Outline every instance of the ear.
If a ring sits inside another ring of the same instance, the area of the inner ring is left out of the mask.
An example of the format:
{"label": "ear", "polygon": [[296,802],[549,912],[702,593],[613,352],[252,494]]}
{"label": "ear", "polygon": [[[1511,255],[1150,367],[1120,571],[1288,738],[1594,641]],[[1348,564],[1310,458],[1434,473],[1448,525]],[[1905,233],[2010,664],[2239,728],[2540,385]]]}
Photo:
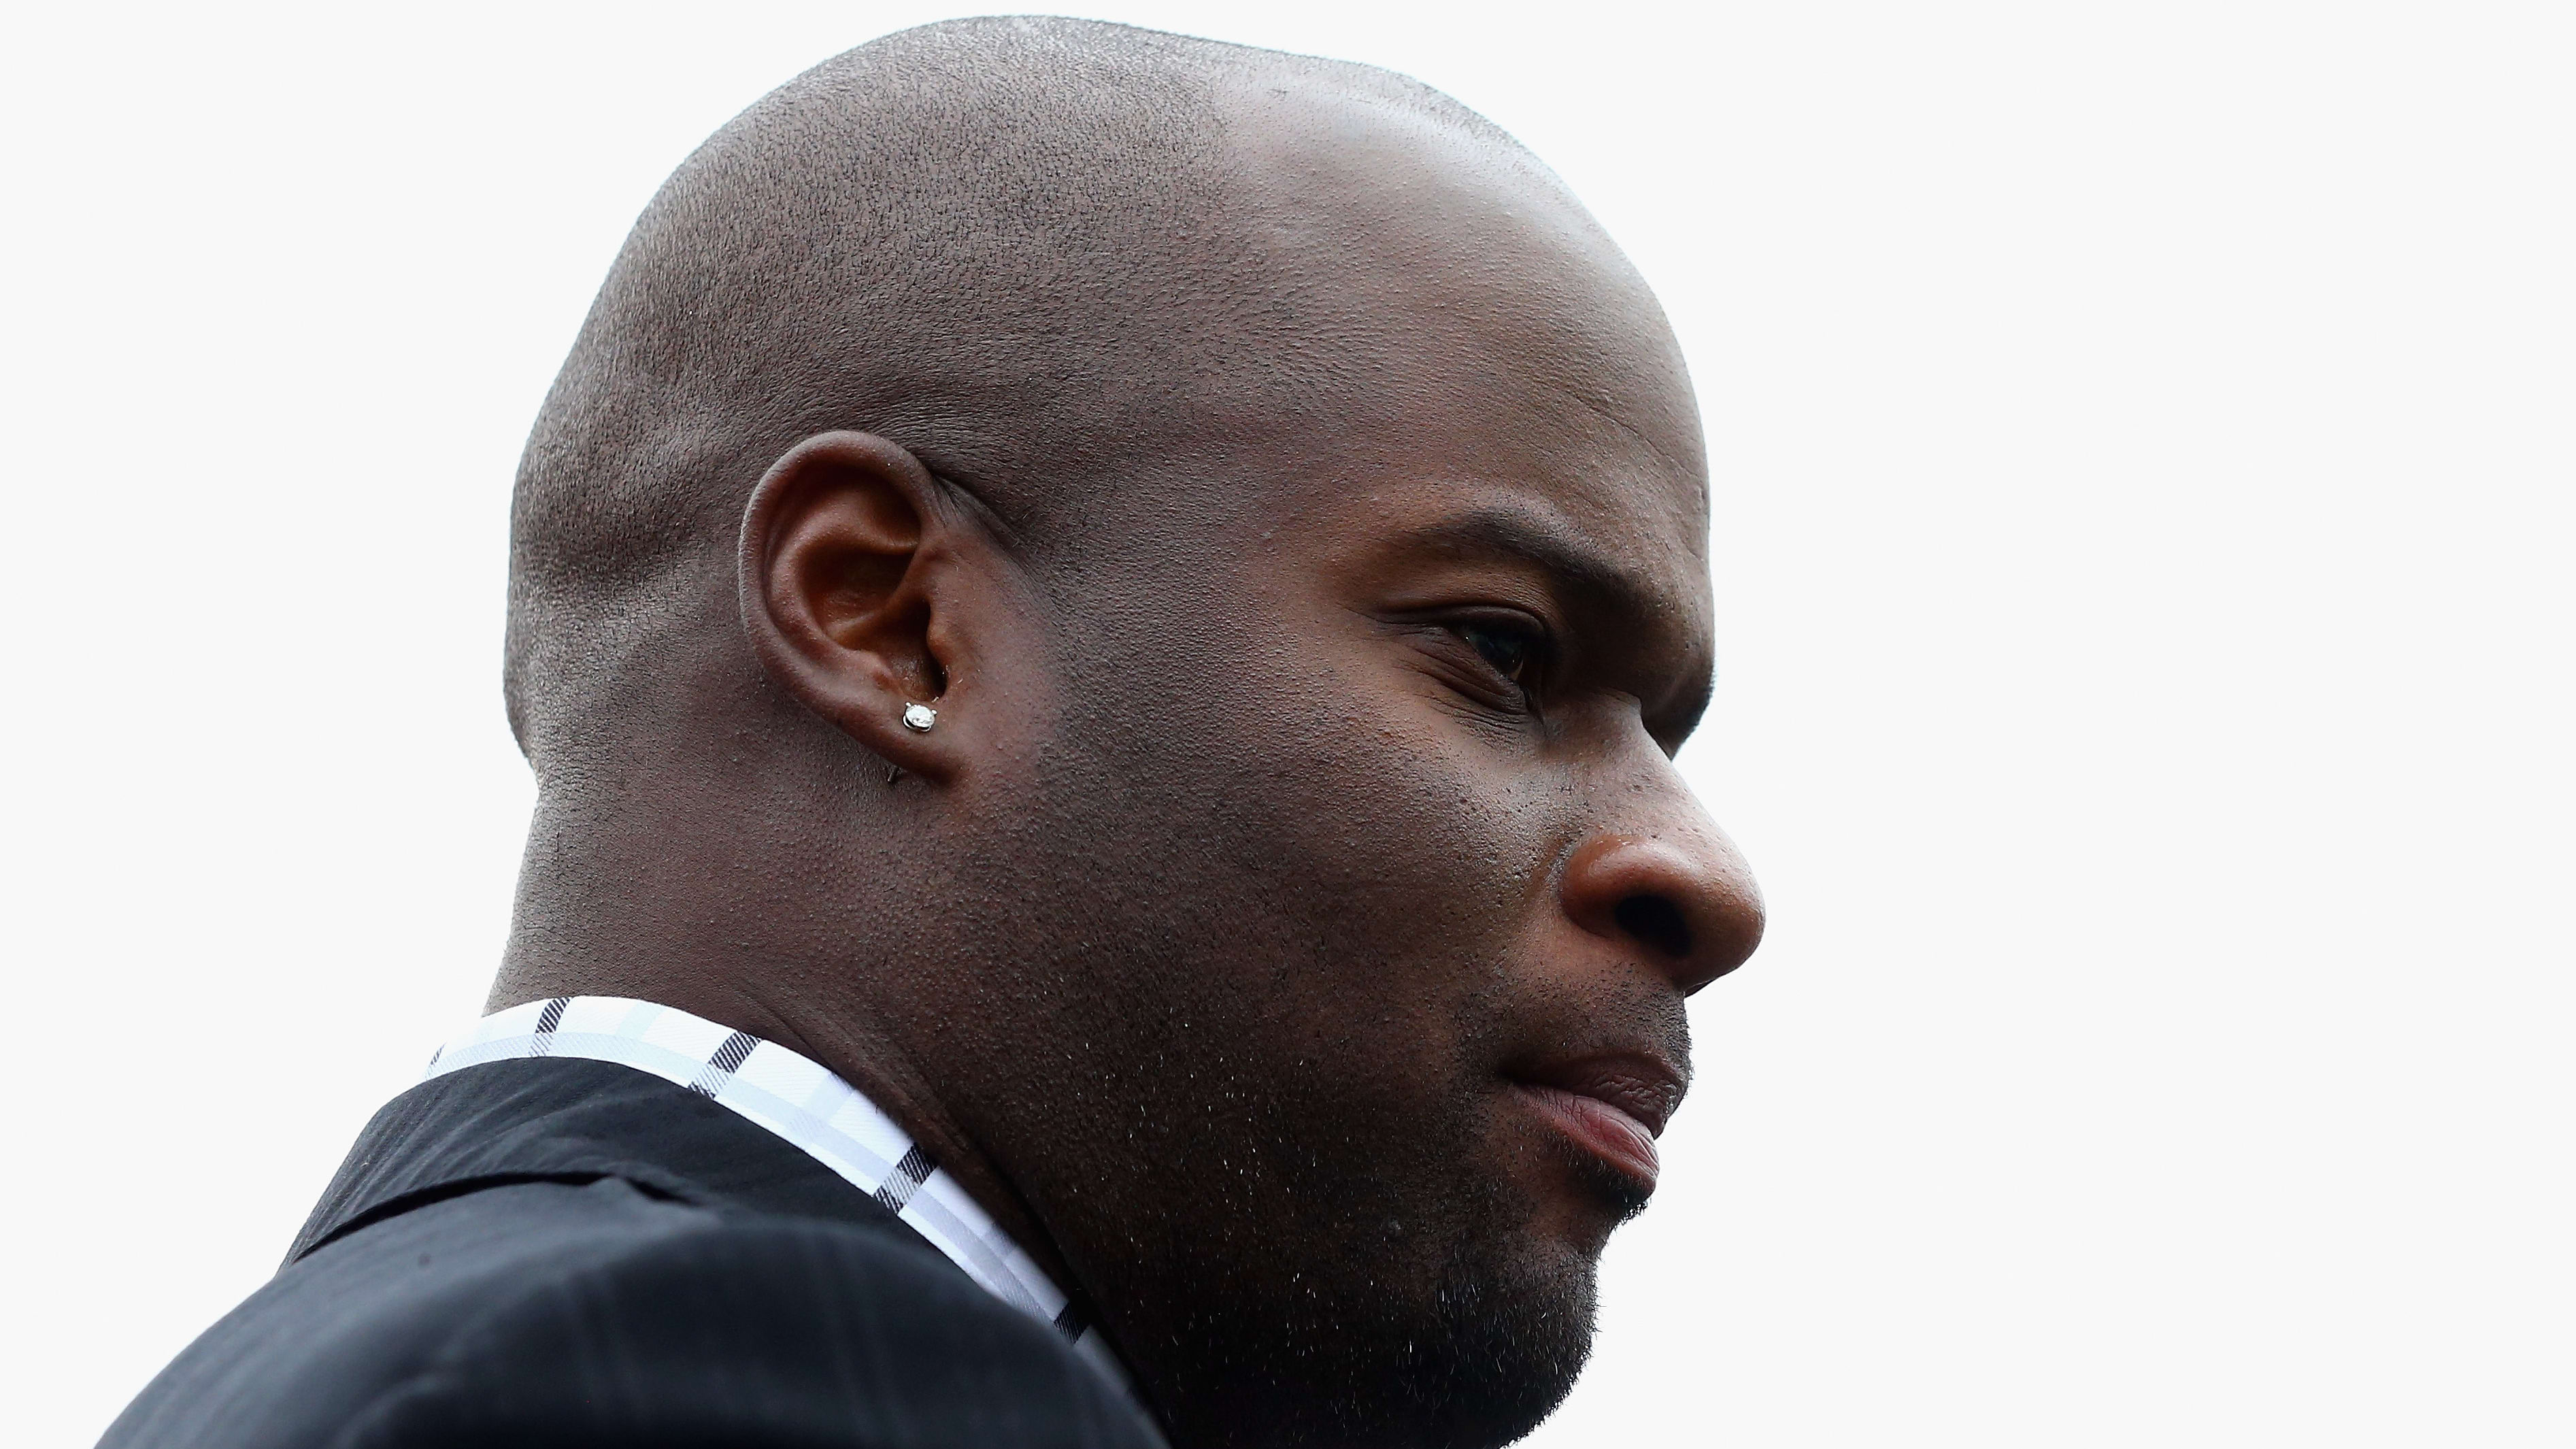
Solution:
{"label": "ear", "polygon": [[[771,679],[892,766],[935,780],[947,781],[966,757],[964,723],[947,707],[969,665],[958,605],[960,529],[971,528],[934,477],[908,450],[871,433],[833,432],[806,439],[780,458],[754,488],[740,537],[739,602],[749,641]],[[911,706],[925,706],[938,714],[926,733],[905,724]]]}

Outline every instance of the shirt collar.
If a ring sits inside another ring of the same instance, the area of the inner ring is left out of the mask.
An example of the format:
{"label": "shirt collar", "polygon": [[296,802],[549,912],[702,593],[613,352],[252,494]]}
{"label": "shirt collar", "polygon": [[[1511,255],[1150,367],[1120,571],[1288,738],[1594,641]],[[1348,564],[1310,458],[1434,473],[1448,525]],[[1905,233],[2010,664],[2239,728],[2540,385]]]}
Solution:
{"label": "shirt collar", "polygon": [[820,1065],[787,1048],[654,1002],[581,995],[526,1003],[483,1018],[435,1052],[423,1080],[485,1062],[551,1056],[605,1061],[634,1068],[699,1093],[792,1144],[879,1201],[990,1293],[1057,1328],[1081,1355],[1126,1389],[1125,1374],[1080,1302],[1063,1291],[906,1132],[863,1094]]}

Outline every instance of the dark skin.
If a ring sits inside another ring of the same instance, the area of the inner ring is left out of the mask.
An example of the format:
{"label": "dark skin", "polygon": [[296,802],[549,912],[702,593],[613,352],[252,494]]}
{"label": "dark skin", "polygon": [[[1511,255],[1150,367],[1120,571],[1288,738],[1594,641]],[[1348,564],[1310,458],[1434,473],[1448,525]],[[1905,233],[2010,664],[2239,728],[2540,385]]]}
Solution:
{"label": "dark skin", "polygon": [[[900,1119],[1048,1270],[1089,1297],[1176,1445],[1499,1443],[1528,1429],[1569,1387],[1589,1340],[1593,1266],[1608,1235],[1652,1190],[1651,1146],[1689,1082],[1685,998],[1750,955],[1762,926],[1751,876],[1671,764],[1707,704],[1713,648],[1704,467],[1687,377],[1651,295],[1547,173],[1490,140],[1305,88],[1251,89],[1235,103],[1231,187],[1275,235],[1274,279],[1359,385],[1328,409],[1179,423],[1123,489],[1092,504],[1077,535],[1021,537],[936,452],[858,428],[803,438],[746,486],[733,597],[670,659],[671,705],[620,722],[621,784],[542,805],[499,1004],[576,990],[652,997],[796,1048],[842,1074]],[[899,723],[911,702],[939,711],[926,735]]]}

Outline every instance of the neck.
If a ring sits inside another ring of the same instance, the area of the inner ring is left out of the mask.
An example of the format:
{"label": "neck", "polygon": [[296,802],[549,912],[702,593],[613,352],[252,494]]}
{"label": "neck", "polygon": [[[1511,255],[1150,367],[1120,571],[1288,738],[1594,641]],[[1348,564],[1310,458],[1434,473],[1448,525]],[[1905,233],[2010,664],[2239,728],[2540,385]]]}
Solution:
{"label": "neck", "polygon": [[[486,1011],[559,996],[602,995],[649,1000],[773,1042],[806,1056],[861,1091],[893,1119],[1065,1290],[1080,1289],[1054,1242],[1002,1168],[942,1102],[935,1080],[964,1063],[918,1061],[904,1046],[902,1025],[917,1014],[885,987],[906,978],[876,958],[900,955],[911,917],[837,901],[830,920],[777,900],[776,883],[815,877],[812,861],[795,874],[761,869],[742,841],[673,845],[688,838],[658,830],[601,830],[541,801],[526,853],[508,945]],[[824,873],[826,879],[885,881],[870,862],[854,861]],[[655,841],[648,851],[619,850],[620,841]]]}

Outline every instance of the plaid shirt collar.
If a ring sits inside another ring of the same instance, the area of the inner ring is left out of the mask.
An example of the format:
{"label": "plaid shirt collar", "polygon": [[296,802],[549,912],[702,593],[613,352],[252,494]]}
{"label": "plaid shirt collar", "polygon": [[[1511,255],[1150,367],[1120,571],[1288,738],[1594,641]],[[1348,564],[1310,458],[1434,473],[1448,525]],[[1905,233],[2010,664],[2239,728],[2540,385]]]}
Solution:
{"label": "plaid shirt collar", "polygon": [[838,1076],[790,1049],[662,1005],[624,998],[581,996],[526,1003],[486,1017],[434,1053],[423,1080],[490,1061],[552,1056],[606,1061],[641,1070],[703,1095],[794,1145],[893,1211],[988,1292],[1055,1326],[1082,1356],[1127,1390],[1125,1373],[1085,1312],[891,1118]]}

